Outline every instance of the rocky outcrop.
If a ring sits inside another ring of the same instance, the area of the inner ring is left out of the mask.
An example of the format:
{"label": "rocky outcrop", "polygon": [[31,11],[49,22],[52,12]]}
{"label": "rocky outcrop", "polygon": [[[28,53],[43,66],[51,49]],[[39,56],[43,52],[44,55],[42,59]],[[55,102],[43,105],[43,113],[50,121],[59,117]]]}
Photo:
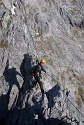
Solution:
{"label": "rocky outcrop", "polygon": [[[62,0],[64,1],[58,0],[14,0],[0,0],[0,59],[1,57],[0,64],[0,125],[36,125],[40,124],[43,125],[48,124],[53,125],[78,124],[84,124],[84,85],[83,87],[84,81],[84,12],[84,2],[81,0]],[[39,84],[32,88],[32,86],[34,79],[31,73],[32,66],[34,62],[38,59],[40,60],[41,58],[45,58],[47,62],[46,70],[50,73],[47,75],[43,74],[43,78],[44,84],[45,94],[42,94],[40,90]]]}

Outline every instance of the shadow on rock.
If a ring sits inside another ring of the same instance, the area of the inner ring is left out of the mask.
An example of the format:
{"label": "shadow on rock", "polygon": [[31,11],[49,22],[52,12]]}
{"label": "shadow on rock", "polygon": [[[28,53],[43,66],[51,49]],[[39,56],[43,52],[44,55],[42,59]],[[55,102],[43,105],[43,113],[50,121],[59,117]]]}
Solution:
{"label": "shadow on rock", "polygon": [[60,95],[60,89],[61,89],[59,85],[58,84],[56,85],[50,90],[46,93],[47,98],[49,103],[48,102],[48,107],[50,107],[50,108],[54,106],[55,102],[54,101],[54,97],[59,97]]}
{"label": "shadow on rock", "polygon": [[24,54],[24,59],[22,61],[20,68],[21,75],[22,75],[24,80],[22,88],[22,91],[24,88],[25,91],[29,89],[30,87],[32,77],[31,72],[32,67],[31,64],[32,60],[32,56],[28,54]]}
{"label": "shadow on rock", "polygon": [[13,68],[9,68],[9,60],[7,60],[5,69],[3,74],[5,78],[6,82],[8,82],[9,86],[9,95],[13,85],[15,84],[18,88],[20,91],[20,86],[18,80],[17,79],[17,75],[21,76],[22,77],[20,73],[16,71],[16,68],[12,67]]}
{"label": "shadow on rock", "polygon": [[[25,54],[24,57],[24,58],[20,67],[21,74],[24,78],[24,82],[22,86],[22,89],[20,89],[18,97],[18,99],[14,108],[9,110],[8,109],[9,98],[9,94],[11,90],[13,84],[16,84],[19,90],[20,87],[16,77],[17,74],[20,75],[16,70],[17,69],[13,68],[9,69],[9,61],[7,61],[7,66],[6,64],[5,70],[3,74],[4,75],[6,80],[9,84],[10,88],[9,87],[9,91],[6,96],[1,96],[0,101],[0,102],[4,99],[6,98],[7,101],[6,102],[4,101],[3,105],[5,105],[5,107],[3,106],[1,107],[5,109],[5,111],[0,112],[2,113],[6,113],[1,119],[1,125],[63,125],[64,123],[63,121],[58,119],[59,118],[50,118],[46,119],[44,116],[44,107],[42,107],[42,102],[44,98],[44,95],[42,95],[42,99],[41,102],[35,102],[33,106],[30,104],[28,102],[27,98],[29,93],[31,81],[32,78],[31,73],[31,64],[32,58],[29,54]],[[54,101],[54,97],[58,96],[59,98],[60,94],[60,86],[57,84],[50,90],[46,93],[47,98],[46,99],[48,98],[48,103],[49,101],[48,107],[53,107],[55,102]]]}
{"label": "shadow on rock", "polygon": [[20,71],[24,79],[24,81],[30,80],[31,70],[31,68],[32,56],[28,54],[24,54],[24,59],[23,59],[20,67]]}
{"label": "shadow on rock", "polygon": [[34,106],[30,108],[28,107],[27,107],[23,109],[15,108],[14,110],[10,111],[9,112],[7,118],[5,120],[3,125],[67,125],[69,124],[63,121],[65,120],[56,118],[50,118],[46,119],[43,115],[42,112],[40,112],[36,111]]}
{"label": "shadow on rock", "polygon": [[2,125],[4,121],[6,116],[7,116],[8,112],[8,106],[10,97],[11,89],[12,91],[12,86],[15,84],[18,88],[20,91],[20,86],[18,80],[17,82],[17,77],[16,76],[18,75],[22,77],[20,73],[16,71],[16,68],[12,67],[13,68],[9,68],[9,60],[7,60],[5,69],[3,73],[3,75],[5,79],[5,80],[9,85],[9,89],[6,95],[2,94],[0,98],[0,125]]}
{"label": "shadow on rock", "polygon": [[[28,96],[28,93],[31,89],[31,85],[32,81],[31,83],[32,78],[31,71],[32,66],[31,65],[32,60],[32,56],[28,54],[25,54],[24,56],[24,60],[23,58],[20,68],[20,71],[22,76],[24,80],[23,84],[19,92],[18,100],[17,101],[16,105],[20,107],[20,109],[23,105],[23,102],[25,105],[25,100],[24,100],[26,96]],[[28,98],[29,97],[27,97],[27,98]]]}
{"label": "shadow on rock", "polygon": [[4,119],[6,117],[8,110],[9,97],[10,95],[8,93],[5,95],[2,94],[0,98],[0,125],[3,125]]}

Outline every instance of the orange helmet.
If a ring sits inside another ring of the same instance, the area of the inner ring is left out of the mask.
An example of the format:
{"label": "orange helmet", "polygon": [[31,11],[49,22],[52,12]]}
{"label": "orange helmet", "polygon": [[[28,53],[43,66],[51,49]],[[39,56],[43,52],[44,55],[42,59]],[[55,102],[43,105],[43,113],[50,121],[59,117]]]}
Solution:
{"label": "orange helmet", "polygon": [[45,59],[41,59],[40,63],[41,62],[42,63],[46,63],[46,60]]}

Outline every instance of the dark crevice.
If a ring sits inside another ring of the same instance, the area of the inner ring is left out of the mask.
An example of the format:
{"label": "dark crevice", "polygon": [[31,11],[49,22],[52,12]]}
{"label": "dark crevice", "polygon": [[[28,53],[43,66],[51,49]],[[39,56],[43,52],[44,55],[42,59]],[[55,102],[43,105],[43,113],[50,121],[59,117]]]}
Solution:
{"label": "dark crevice", "polygon": [[67,17],[71,26],[73,27],[74,26],[70,17],[67,15]]}

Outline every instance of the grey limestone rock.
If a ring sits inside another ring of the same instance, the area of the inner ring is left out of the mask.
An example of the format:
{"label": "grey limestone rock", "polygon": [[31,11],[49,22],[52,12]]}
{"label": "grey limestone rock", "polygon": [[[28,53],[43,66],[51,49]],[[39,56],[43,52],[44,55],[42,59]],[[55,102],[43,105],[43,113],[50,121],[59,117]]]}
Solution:
{"label": "grey limestone rock", "polygon": [[[82,0],[0,0],[0,125],[48,125],[66,125],[70,124],[73,125],[84,124],[84,1]],[[40,58],[45,58],[47,63],[46,72],[47,70],[49,74],[42,73],[43,81],[43,85],[45,93],[41,93],[39,84],[36,84],[36,86],[32,87],[34,82],[34,78],[31,72],[33,64],[38,58],[40,62]]]}

